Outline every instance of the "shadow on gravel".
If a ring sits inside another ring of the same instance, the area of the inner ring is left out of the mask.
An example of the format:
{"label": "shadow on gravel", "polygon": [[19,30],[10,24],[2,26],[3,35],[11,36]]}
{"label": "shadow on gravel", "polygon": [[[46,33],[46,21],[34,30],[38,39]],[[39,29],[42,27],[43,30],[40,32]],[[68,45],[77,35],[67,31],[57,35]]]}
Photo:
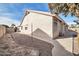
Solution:
{"label": "shadow on gravel", "polygon": [[12,33],[14,34],[11,34],[15,42],[18,44],[30,47],[33,47],[39,50],[39,55],[42,56],[51,56],[52,54],[52,49],[54,46],[53,45],[49,43],[36,38],[28,36],[28,35],[16,33]]}

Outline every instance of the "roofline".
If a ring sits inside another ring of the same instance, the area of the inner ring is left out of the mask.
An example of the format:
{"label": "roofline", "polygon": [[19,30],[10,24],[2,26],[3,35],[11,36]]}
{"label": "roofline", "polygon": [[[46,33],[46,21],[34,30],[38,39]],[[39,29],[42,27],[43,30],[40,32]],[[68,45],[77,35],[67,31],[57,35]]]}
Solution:
{"label": "roofline", "polygon": [[[31,10],[26,10],[22,20],[20,25],[20,27],[23,21],[25,16],[26,16],[26,12],[31,12],[40,14],[53,17],[54,16],[59,19],[57,20],[60,21],[63,23],[67,25],[69,24],[65,23],[65,21],[57,15],[55,14],[53,14],[49,13],[51,14],[46,14],[39,12],[38,12],[34,10],[35,11]],[[61,19],[62,20],[60,20],[60,19]]]}
{"label": "roofline", "polygon": [[25,13],[19,26],[21,26],[22,23],[26,15],[26,11]]}
{"label": "roofline", "polygon": [[55,14],[50,14],[52,13],[48,14],[40,13],[39,11],[27,10],[25,11],[27,12],[31,12],[40,14],[48,16],[55,16]]}

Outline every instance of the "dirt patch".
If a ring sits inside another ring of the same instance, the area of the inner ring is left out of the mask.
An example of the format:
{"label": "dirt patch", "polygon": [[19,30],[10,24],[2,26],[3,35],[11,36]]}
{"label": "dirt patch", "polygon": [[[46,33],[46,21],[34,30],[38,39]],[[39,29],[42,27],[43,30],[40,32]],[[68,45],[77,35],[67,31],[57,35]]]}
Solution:
{"label": "dirt patch", "polygon": [[7,34],[3,39],[0,39],[0,56],[35,56],[39,55],[39,50],[36,49],[32,47],[23,46],[19,45],[14,41],[13,40],[10,35],[11,34]]}
{"label": "dirt patch", "polygon": [[42,56],[51,56],[52,54],[52,50],[54,46],[51,44],[47,42],[34,37],[28,36],[30,35],[16,33],[13,33],[12,35],[14,39],[14,41],[20,45],[29,46],[29,47],[33,47],[39,50],[39,55]]}

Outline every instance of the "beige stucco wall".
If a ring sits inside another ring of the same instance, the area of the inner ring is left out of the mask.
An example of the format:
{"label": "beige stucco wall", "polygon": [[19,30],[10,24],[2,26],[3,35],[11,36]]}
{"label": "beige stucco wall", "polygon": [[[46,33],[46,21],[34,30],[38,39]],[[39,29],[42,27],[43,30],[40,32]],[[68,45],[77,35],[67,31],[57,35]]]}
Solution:
{"label": "beige stucco wall", "polygon": [[62,33],[64,36],[65,32],[65,26],[62,22],[60,25],[61,30],[60,28],[61,35]]}
{"label": "beige stucco wall", "polygon": [[6,28],[4,26],[0,26],[0,39],[6,32]]}
{"label": "beige stucco wall", "polygon": [[[26,27],[24,26],[28,27],[26,31],[23,27],[23,30],[20,31],[23,33],[30,34],[34,34],[32,35],[36,37],[43,38],[44,39],[49,37],[54,38],[53,37],[52,33],[53,35],[52,28],[53,28],[52,23],[53,22],[52,17],[45,15],[35,13],[31,13],[29,14],[25,17],[21,26],[22,26]],[[32,32],[33,32],[34,33],[32,33]],[[47,37],[47,36],[48,36],[48,37]]]}
{"label": "beige stucco wall", "polygon": [[67,32],[68,34],[68,26],[65,24],[61,24],[61,31],[64,36],[66,35]]}
{"label": "beige stucco wall", "polygon": [[[62,33],[60,34],[65,36],[68,31],[68,26],[67,28],[66,24],[63,23],[58,20],[57,21],[54,17],[53,21],[54,22],[58,23],[57,24],[57,27],[56,27],[53,22],[53,25],[53,38],[59,37],[60,33]],[[54,29],[55,27],[58,29]]]}
{"label": "beige stucco wall", "polygon": [[[55,38],[59,36],[59,34],[62,31],[62,33],[64,33],[64,26],[62,26],[59,20],[56,21],[57,22],[57,29],[56,30],[54,29],[56,26],[55,27],[53,23],[55,20],[52,16],[42,15],[43,14],[33,13],[31,12],[31,13],[25,16],[25,18],[23,19],[23,22],[22,22],[21,26],[23,26],[23,28],[22,29],[20,27],[21,33],[31,35],[39,38],[47,39],[47,38]],[[25,27],[27,27],[27,30],[25,30]],[[57,31],[56,31],[57,30]]]}
{"label": "beige stucco wall", "polygon": [[[54,25],[54,22],[53,25],[53,38],[59,37],[59,34],[61,30],[61,23],[57,20],[52,20],[55,21],[57,23],[57,27]],[[58,29],[54,29],[55,27]]]}

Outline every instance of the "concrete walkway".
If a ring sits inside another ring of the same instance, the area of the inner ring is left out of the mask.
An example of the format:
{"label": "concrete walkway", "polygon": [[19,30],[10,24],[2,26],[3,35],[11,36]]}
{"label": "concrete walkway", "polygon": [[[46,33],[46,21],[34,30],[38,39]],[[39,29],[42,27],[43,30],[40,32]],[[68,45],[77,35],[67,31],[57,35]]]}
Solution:
{"label": "concrete walkway", "polygon": [[73,56],[72,51],[72,39],[71,38],[67,38],[65,39],[57,39],[52,41],[52,42],[54,46],[54,48],[52,50],[52,55],[55,56]]}

